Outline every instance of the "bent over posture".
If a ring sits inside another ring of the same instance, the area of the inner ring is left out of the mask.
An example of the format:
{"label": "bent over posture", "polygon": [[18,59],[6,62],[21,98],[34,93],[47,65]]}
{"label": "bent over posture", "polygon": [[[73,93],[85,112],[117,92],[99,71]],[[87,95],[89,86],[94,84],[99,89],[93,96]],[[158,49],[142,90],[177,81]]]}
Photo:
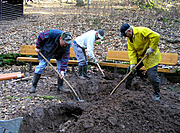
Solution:
{"label": "bent over posture", "polygon": [[[39,34],[36,44],[36,46],[35,50],[37,53],[41,52],[47,59],[49,62],[52,57],[53,57],[56,59],[58,71],[61,73],[61,77],[58,76],[58,91],[68,92],[67,91],[69,90],[64,89],[63,86],[63,79],[65,72],[66,71],[70,55],[70,50],[72,37],[70,33],[55,29],[50,29]],[[35,70],[32,82],[32,86],[30,90],[30,93],[34,93],[35,92],[38,81],[39,80],[41,75],[46,67],[48,63],[38,54],[38,59],[40,60],[39,64],[35,69]]]}
{"label": "bent over posture", "polygon": [[77,37],[73,42],[73,46],[72,46],[76,55],[76,56],[78,63],[79,71],[78,69],[79,73],[79,77],[82,79],[85,79],[85,77],[90,78],[87,74],[88,62],[87,56],[86,55],[86,51],[85,51],[87,48],[87,52],[90,58],[94,60],[95,63],[98,63],[98,61],[94,55],[93,51],[94,47],[94,44],[95,40],[102,39],[103,39],[104,33],[104,31],[100,29],[98,31],[92,30],[89,31],[85,33],[80,36]]}
{"label": "bent over posture", "polygon": [[[120,29],[121,34],[121,38],[123,36],[127,37],[128,47],[128,53],[130,61],[130,65],[127,71],[128,73],[131,71],[133,71],[126,80],[126,89],[130,89],[131,88],[131,84],[134,77],[135,72],[140,72],[138,71],[143,65],[147,70],[147,72],[148,78],[152,85],[154,90],[154,96],[153,100],[157,101],[158,100],[160,99],[160,79],[159,81],[157,70],[158,64],[161,60],[161,55],[158,47],[158,43],[160,38],[160,35],[157,33],[148,28],[144,27],[137,27],[131,26],[127,23],[126,23],[122,25]],[[144,60],[136,69],[136,70],[132,68],[146,55],[144,54],[148,54],[148,55]]]}

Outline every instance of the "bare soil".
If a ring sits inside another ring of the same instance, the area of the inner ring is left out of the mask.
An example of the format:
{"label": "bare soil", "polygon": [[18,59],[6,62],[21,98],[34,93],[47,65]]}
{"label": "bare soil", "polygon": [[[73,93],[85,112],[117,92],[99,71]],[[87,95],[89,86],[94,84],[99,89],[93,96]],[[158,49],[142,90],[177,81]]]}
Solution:
{"label": "bare soil", "polygon": [[[47,67],[38,83],[37,92],[31,95],[28,91],[31,87],[31,82],[32,78],[20,81],[8,80],[4,81],[0,81],[0,101],[1,105],[0,112],[0,120],[6,120],[18,117],[23,117],[19,133],[56,133],[60,132],[73,133],[127,133],[131,132],[140,133],[148,132],[177,133],[180,131],[180,84],[171,82],[164,78],[161,87],[161,97],[160,101],[152,101],[153,89],[147,78],[142,79],[138,77],[133,80],[132,90],[128,90],[124,89],[124,83],[121,84],[114,94],[110,96],[111,92],[116,86],[126,75],[118,73],[116,77],[113,77],[113,73],[106,73],[106,78],[103,78],[99,70],[89,69],[89,74],[93,78],[85,80],[78,79],[77,73],[77,67],[74,74],[68,65],[68,70],[66,75],[66,79],[84,102],[80,102],[70,93],[57,92],[57,75],[52,68]],[[0,45],[1,53],[13,52],[14,53],[19,53],[20,45],[27,44],[35,44],[38,34],[46,29],[55,28],[66,31],[71,31],[75,37],[90,29],[104,28],[106,32],[106,40],[100,45],[95,45],[96,56],[102,60],[108,49],[119,50],[127,50],[126,40],[120,37],[118,28],[125,22],[131,23],[136,26],[137,25],[149,26],[153,29],[161,32],[160,48],[161,52],[174,52],[178,53],[179,43],[175,43],[178,39],[177,35],[179,32],[178,23],[174,21],[179,18],[176,11],[173,15],[164,11],[162,12],[147,10],[134,12],[124,10],[127,7],[123,6],[123,10],[114,10],[118,13],[113,16],[105,17],[95,13],[95,15],[83,15],[88,12],[82,7],[76,7],[68,5],[68,7],[64,8],[58,4],[56,9],[54,5],[51,7],[46,7],[41,4],[29,4],[25,6],[25,17],[16,21],[1,22],[2,35],[1,40],[3,45]],[[19,72],[28,66],[12,66],[9,68],[5,66],[0,69],[1,73]],[[35,64],[31,72],[24,70],[25,77],[33,76]],[[175,35],[172,44],[168,42],[172,38],[164,33],[166,33]],[[104,14],[111,12],[108,9]],[[69,88],[66,83],[63,87]],[[174,28],[169,28],[169,26],[175,26]],[[82,12],[79,13],[75,12],[78,10]],[[165,18],[168,22],[163,21]],[[71,10],[71,14],[67,13]]]}
{"label": "bare soil", "polygon": [[[51,78],[53,80],[44,79],[40,79],[37,89],[37,92],[34,94],[29,94],[29,96],[46,95],[59,97],[64,102],[58,103],[53,101],[49,99],[44,101],[44,105],[39,106],[35,107],[33,111],[28,111],[28,113],[23,114],[19,114],[19,116],[23,116],[23,121],[20,128],[20,133],[29,133],[50,132],[54,133],[59,132],[75,133],[86,132],[86,133],[93,132],[106,132],[110,133],[125,132],[176,132],[180,131],[180,95],[178,84],[171,83],[164,78],[161,87],[161,100],[156,102],[152,100],[153,92],[152,87],[149,82],[146,78],[143,80],[137,77],[134,80],[133,85],[135,89],[129,90],[124,89],[124,82],[110,97],[110,93],[118,83],[122,80],[125,75],[120,74],[112,80],[108,80],[103,78],[100,72],[94,72],[90,71],[91,79],[83,80],[78,78],[75,71],[75,73],[68,71],[66,75],[66,78],[81,99],[86,100],[83,102],[79,102],[73,94],[59,93],[55,90],[57,89],[56,80],[57,74],[50,70],[46,70],[42,76]],[[23,86],[19,86],[19,90],[24,90]],[[30,86],[28,86],[25,93],[28,93],[28,89],[30,89]],[[173,85],[174,90],[170,89]],[[68,88],[67,84],[63,85]],[[47,105],[45,101],[49,101]],[[31,76],[34,73],[30,73]],[[27,82],[26,80],[21,82]]]}

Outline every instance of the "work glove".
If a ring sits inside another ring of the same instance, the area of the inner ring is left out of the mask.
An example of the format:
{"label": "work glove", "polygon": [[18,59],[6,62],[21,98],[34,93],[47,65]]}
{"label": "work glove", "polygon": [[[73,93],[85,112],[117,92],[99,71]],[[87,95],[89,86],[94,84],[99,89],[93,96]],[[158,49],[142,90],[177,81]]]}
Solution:
{"label": "work glove", "polygon": [[40,49],[36,48],[35,49],[35,50],[38,54],[40,51]]}
{"label": "work glove", "polygon": [[130,64],[130,71],[134,74],[136,70],[134,67],[136,66],[136,64],[132,64],[131,66]]}
{"label": "work glove", "polygon": [[95,57],[93,62],[97,64],[99,62]]}
{"label": "work glove", "polygon": [[152,48],[148,48],[146,52],[146,54],[151,54],[154,50]]}
{"label": "work glove", "polygon": [[60,78],[63,79],[64,77],[64,71],[61,71],[61,75]]}

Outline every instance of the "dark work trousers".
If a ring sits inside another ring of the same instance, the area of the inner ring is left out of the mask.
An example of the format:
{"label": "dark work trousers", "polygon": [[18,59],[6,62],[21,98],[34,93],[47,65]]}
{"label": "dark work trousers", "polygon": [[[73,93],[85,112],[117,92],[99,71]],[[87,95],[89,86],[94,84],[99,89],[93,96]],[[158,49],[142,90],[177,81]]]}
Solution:
{"label": "dark work trousers", "polygon": [[[154,94],[159,95],[160,91],[160,79],[158,78],[158,74],[157,69],[158,65],[157,65],[153,67],[148,69],[147,71],[147,75],[149,80],[152,85],[154,90]],[[137,75],[141,75],[140,68],[144,66],[143,62],[139,64],[140,65],[136,67],[136,71],[135,72],[130,74],[127,78],[125,83],[126,85],[126,89],[131,89],[131,84],[134,77],[137,72]],[[127,73],[131,72],[130,71],[130,65],[127,70]],[[138,62],[140,61],[139,59]]]}

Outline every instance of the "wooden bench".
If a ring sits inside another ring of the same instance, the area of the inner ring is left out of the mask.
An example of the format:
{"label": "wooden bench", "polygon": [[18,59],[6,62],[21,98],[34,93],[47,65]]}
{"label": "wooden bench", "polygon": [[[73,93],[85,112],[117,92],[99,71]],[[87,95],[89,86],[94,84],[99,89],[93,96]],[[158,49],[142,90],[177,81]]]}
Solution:
{"label": "wooden bench", "polygon": [[[128,65],[127,63],[131,62],[130,61],[128,55],[128,51],[119,51],[109,50],[106,57],[107,61],[114,61],[113,63],[107,62],[100,62],[99,64],[103,66],[108,66],[116,68],[114,69],[114,73],[116,74],[117,68],[127,68],[129,67],[129,63]],[[162,59],[159,64],[160,65],[169,65],[173,66],[177,64],[178,60],[178,54],[174,53],[161,53]],[[175,71],[176,70],[164,68],[158,67],[158,72],[165,73],[174,73]],[[146,70],[145,67],[142,67],[141,70]],[[122,63],[126,63],[127,64],[124,64]]]}
{"label": "wooden bench", "polygon": [[[39,55],[35,52],[35,48],[36,46],[34,45],[21,45],[20,50],[20,54],[25,55],[29,55],[29,57],[17,57],[17,59],[15,60],[19,61],[23,61],[30,62],[30,69],[31,71],[31,66],[32,66],[31,62],[39,62],[38,58],[36,57],[32,57],[32,55],[37,55],[35,56]],[[70,57],[74,58],[71,60],[69,60],[68,64],[72,64],[73,68],[72,69],[74,72],[74,65],[79,63],[77,61],[76,59],[75,61],[76,56],[72,47],[70,49]],[[51,59],[50,62],[52,63],[56,63],[56,59]]]}

